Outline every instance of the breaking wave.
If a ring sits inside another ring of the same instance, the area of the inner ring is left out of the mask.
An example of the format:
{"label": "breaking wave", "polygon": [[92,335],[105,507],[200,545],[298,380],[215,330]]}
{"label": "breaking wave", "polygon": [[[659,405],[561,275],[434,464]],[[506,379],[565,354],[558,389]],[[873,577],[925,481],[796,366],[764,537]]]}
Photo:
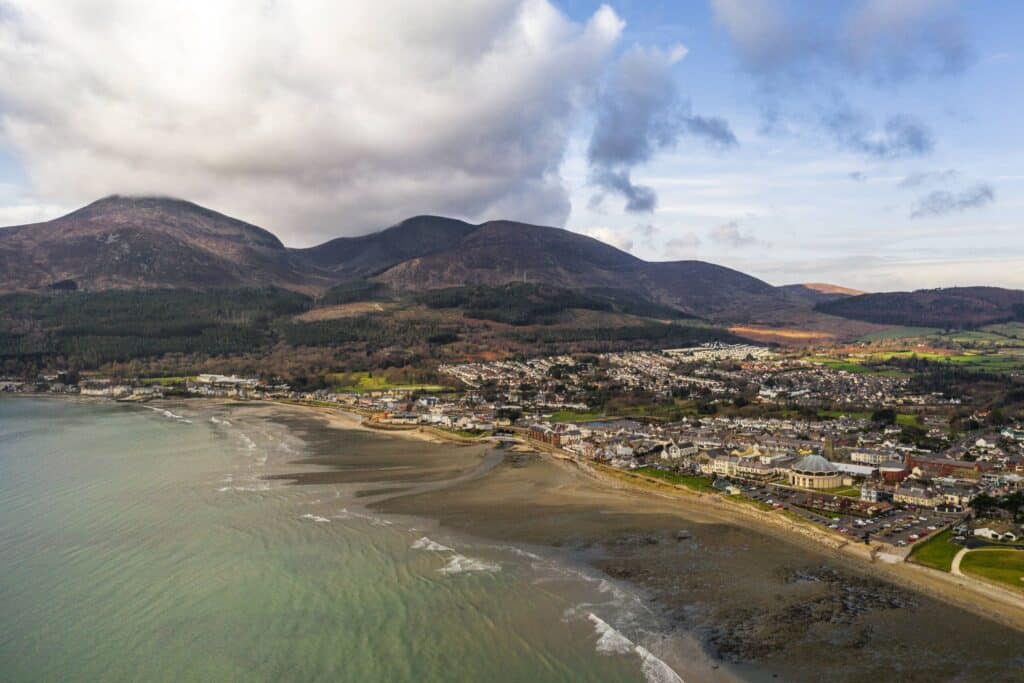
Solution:
{"label": "breaking wave", "polygon": [[439,553],[451,553],[446,565],[437,571],[446,575],[455,575],[474,572],[497,572],[502,569],[499,564],[465,556],[459,553],[452,548],[432,540],[428,537],[423,536],[412,543],[411,548],[413,549]]}
{"label": "breaking wave", "polygon": [[302,514],[301,518],[304,519],[319,523],[326,523],[331,522],[329,518],[313,514]]}
{"label": "breaking wave", "polygon": [[183,416],[176,414],[169,410],[153,406],[145,405],[144,407],[160,414],[168,418],[187,424],[192,424],[191,420],[188,419]]}
{"label": "breaking wave", "polygon": [[668,665],[644,647],[635,643],[609,624],[593,613],[588,613],[587,617],[591,622],[598,637],[595,649],[601,654],[618,654],[623,655],[631,653],[635,654],[641,659],[641,670],[647,683],[684,683],[683,679]]}

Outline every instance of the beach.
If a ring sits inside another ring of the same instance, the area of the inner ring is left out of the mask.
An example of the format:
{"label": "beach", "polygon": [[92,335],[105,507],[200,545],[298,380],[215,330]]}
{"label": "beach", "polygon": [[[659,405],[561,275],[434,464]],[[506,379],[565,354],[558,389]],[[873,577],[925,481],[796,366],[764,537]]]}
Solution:
{"label": "beach", "polygon": [[[266,665],[247,669],[253,680],[276,680],[285,671],[362,673],[363,679],[437,680],[505,674],[496,680],[795,681],[887,679],[1011,681],[1020,669],[1024,636],[978,604],[970,611],[954,606],[943,578],[930,587],[914,566],[871,564],[718,498],[640,486],[518,443],[448,441],[417,430],[377,430],[364,426],[360,417],[324,407],[212,400],[162,401],[143,405],[26,399],[30,420],[0,421],[0,466],[32,467],[32,452],[43,458],[27,484],[9,475],[10,492],[0,491],[10,554],[0,551],[0,603],[9,609],[8,636],[0,661],[19,662],[12,680],[85,680],[77,648],[37,662],[31,653],[63,631],[52,624],[92,624],[96,663],[129,635],[103,628],[128,628],[136,652],[153,646],[152,635],[192,613],[195,624],[151,660],[163,672],[202,672],[222,679],[236,676],[249,648],[263,648]],[[112,602],[105,589],[108,569],[128,566],[133,586],[180,574],[180,592],[134,588]],[[81,537],[67,558],[51,557],[47,548],[65,543],[69,533]],[[290,634],[312,617],[315,631],[302,626],[308,645],[295,649]],[[48,465],[56,439],[78,452]],[[31,447],[4,447],[30,425]],[[22,626],[33,612],[52,615],[35,630]],[[54,472],[61,473],[57,499],[32,492],[54,488]],[[20,399],[0,402],[0,407],[17,415]],[[128,656],[114,668],[129,673],[136,660]],[[226,628],[235,635],[229,643],[213,635]],[[388,634],[370,642],[360,638],[366,632]],[[251,631],[251,623],[267,624],[268,633]],[[404,654],[380,659],[382,650]],[[77,630],[60,638],[75,643]]]}
{"label": "beach", "polygon": [[[643,590],[668,623],[667,634],[677,631],[699,638],[713,659],[752,679],[776,675],[785,680],[814,680],[827,668],[833,681],[889,676],[898,669],[902,680],[945,680],[960,674],[992,680],[1012,680],[1006,652],[1019,652],[1024,640],[1017,610],[971,594],[957,595],[956,584],[906,565],[875,562],[827,546],[759,513],[749,513],[715,497],[650,491],[579,467],[576,463],[515,445],[489,449],[488,445],[447,447],[483,461],[489,452],[503,454],[475,477],[423,490],[384,491],[364,498],[369,509],[383,514],[428,517],[461,534],[507,543],[557,548],[570,558]],[[298,412],[293,425],[322,456],[316,462],[346,472],[354,466],[350,458],[331,454],[329,422],[324,433],[302,423]],[[344,430],[351,416],[332,423]],[[415,438],[415,431],[388,436]],[[811,658],[819,663],[808,669]]]}

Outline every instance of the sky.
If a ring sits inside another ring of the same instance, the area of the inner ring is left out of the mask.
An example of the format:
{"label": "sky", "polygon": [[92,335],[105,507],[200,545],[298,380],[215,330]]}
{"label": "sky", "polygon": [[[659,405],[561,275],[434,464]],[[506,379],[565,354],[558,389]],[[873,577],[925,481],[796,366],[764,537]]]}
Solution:
{"label": "sky", "polygon": [[139,3],[134,0],[0,0],[0,226],[50,219],[108,194],[179,196],[265,227],[291,246],[309,246],[337,236],[370,233],[415,214],[441,214],[478,222],[499,218],[559,226],[598,238],[648,260],[701,259],[738,269],[774,283],[827,282],[873,291],[979,284],[1024,288],[1024,47],[1019,40],[1024,4],[997,0],[675,0],[439,0],[415,4],[399,0],[183,0],[173,3]]}

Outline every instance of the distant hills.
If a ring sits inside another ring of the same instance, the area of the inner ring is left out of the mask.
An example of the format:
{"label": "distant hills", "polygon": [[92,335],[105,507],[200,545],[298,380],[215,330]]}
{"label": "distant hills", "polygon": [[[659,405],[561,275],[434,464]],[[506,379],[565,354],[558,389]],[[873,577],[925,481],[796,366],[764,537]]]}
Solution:
{"label": "distant hills", "polygon": [[0,229],[0,291],[45,291],[49,289],[209,289],[275,287],[318,296],[330,290],[415,292],[477,286],[542,285],[552,291],[580,292],[590,301],[626,302],[631,309],[660,310],[721,322],[777,322],[831,316],[884,324],[977,324],[1013,318],[1024,293],[980,287],[892,294],[866,294],[833,285],[814,283],[777,287],[735,270],[702,261],[648,262],[592,238],[563,229],[495,220],[478,225],[438,216],[417,216],[370,235],[338,238],[308,249],[288,249],[270,231],[185,201],[170,198],[110,196],[53,221]]}
{"label": "distant hills", "polygon": [[832,315],[878,324],[949,328],[974,327],[1017,320],[1024,321],[1024,291],[990,287],[959,287],[953,288],[870,294],[843,298],[817,304],[817,310]]}

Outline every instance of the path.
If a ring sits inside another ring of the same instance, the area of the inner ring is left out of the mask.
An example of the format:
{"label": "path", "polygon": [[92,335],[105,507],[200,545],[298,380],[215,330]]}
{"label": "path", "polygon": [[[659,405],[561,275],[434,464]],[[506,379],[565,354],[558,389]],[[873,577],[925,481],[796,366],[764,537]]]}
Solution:
{"label": "path", "polygon": [[960,569],[961,560],[967,553],[969,549],[965,547],[960,549],[953,559],[950,570],[950,573],[956,576],[963,577],[963,575]]}

